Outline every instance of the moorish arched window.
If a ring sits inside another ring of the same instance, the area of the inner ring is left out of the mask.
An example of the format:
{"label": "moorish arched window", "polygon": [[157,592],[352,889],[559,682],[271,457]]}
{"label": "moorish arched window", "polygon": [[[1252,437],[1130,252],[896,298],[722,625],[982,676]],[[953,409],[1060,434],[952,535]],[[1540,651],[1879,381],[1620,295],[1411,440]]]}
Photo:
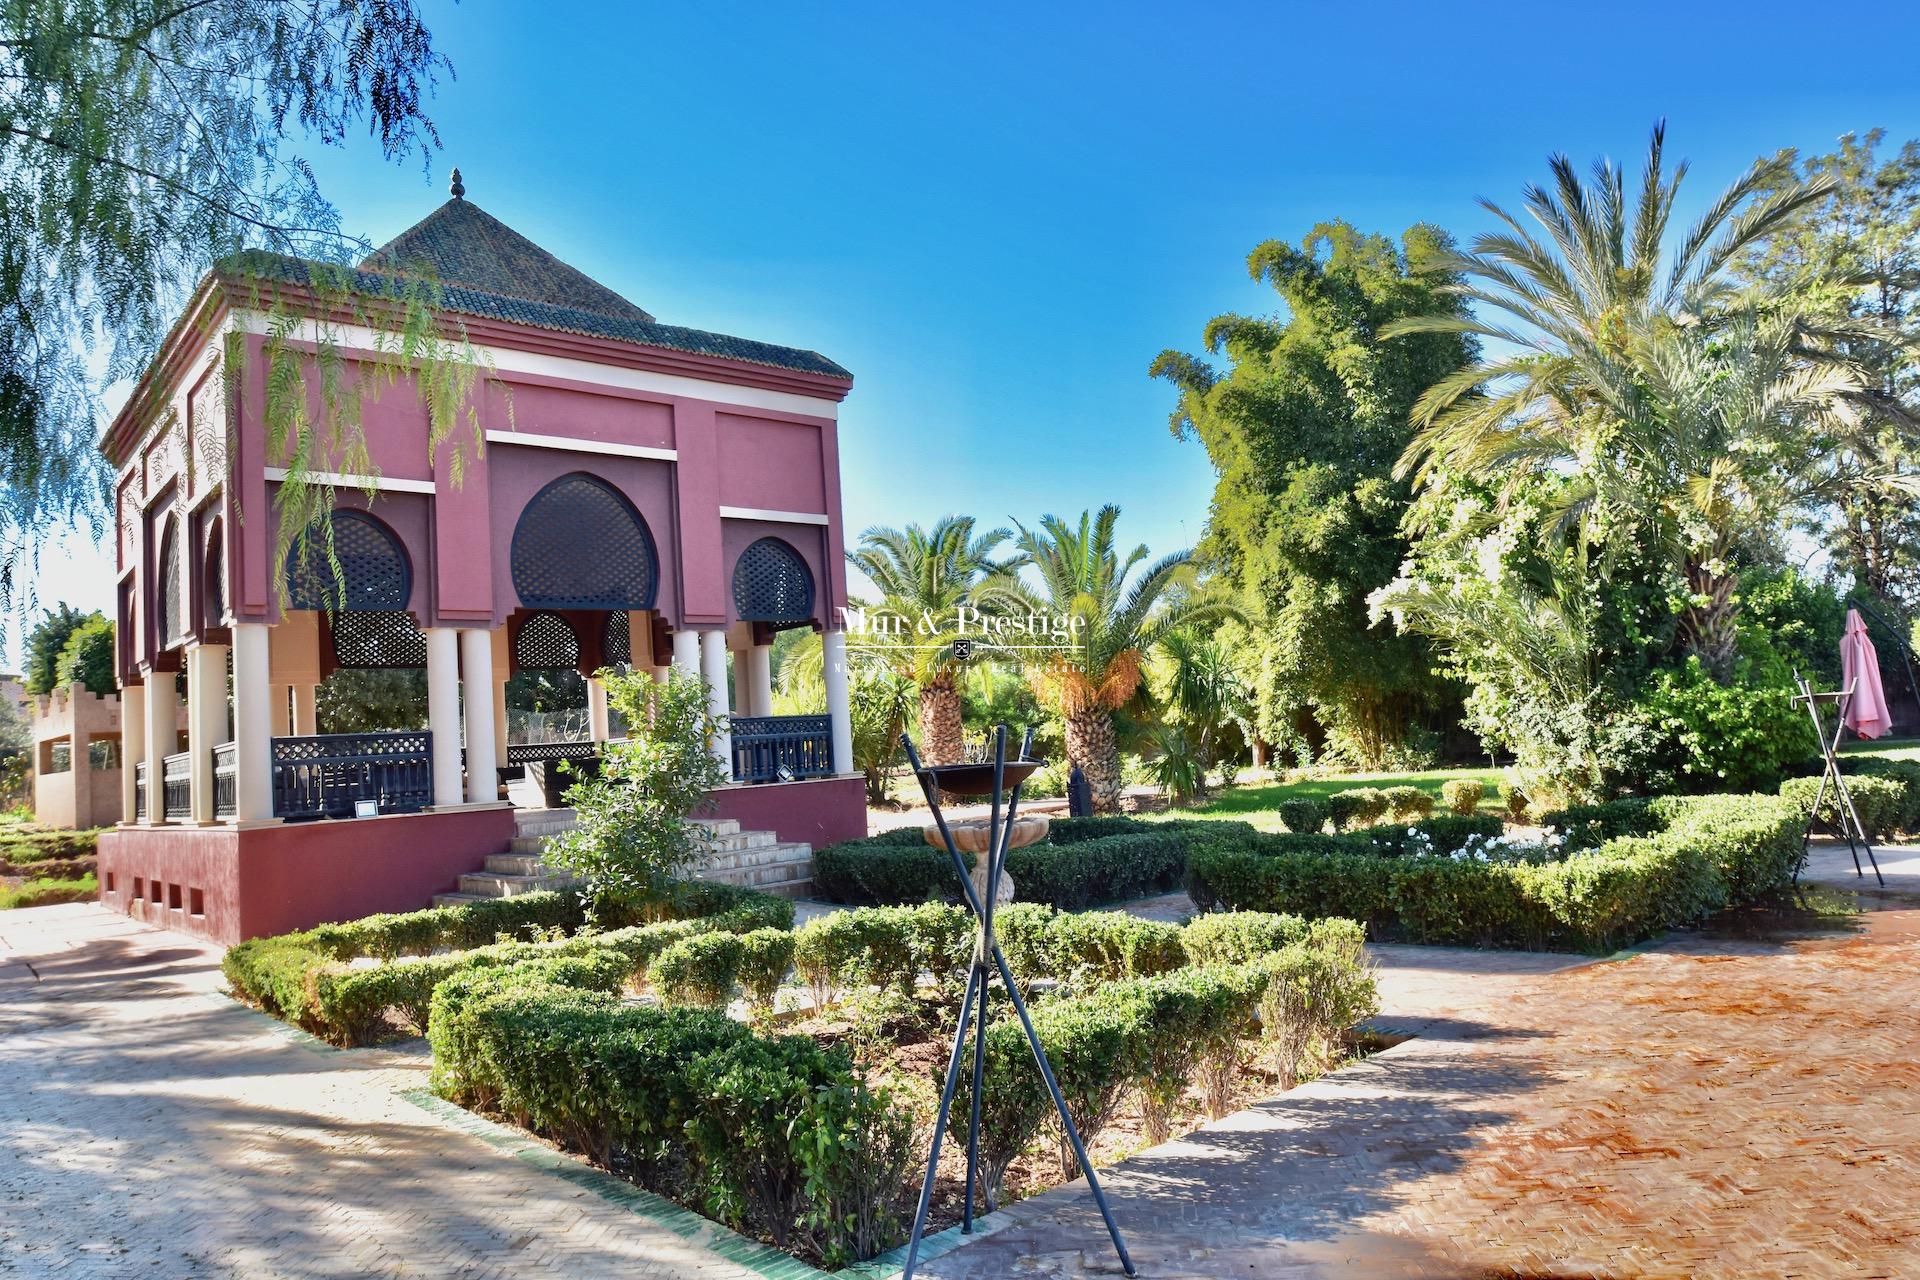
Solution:
{"label": "moorish arched window", "polygon": [[654,542],[643,518],[626,498],[603,481],[584,473],[572,473],[550,482],[529,501],[514,530],[510,556],[513,584],[523,606],[536,609],[644,610],[652,608],[659,577]]}
{"label": "moorish arched window", "polygon": [[618,610],[609,614],[604,627],[602,637],[602,661],[604,665],[615,667],[631,665],[631,639],[629,614],[624,610]]}
{"label": "moorish arched window", "polygon": [[210,523],[202,568],[204,624],[210,628],[225,625],[225,614],[223,530],[221,521],[217,519]]}
{"label": "moorish arched window", "polygon": [[814,581],[805,561],[793,547],[777,537],[764,537],[749,545],[736,562],[732,586],[736,616],[741,620],[776,624],[776,628],[809,622],[813,615]]}
{"label": "moorish arched window", "polygon": [[290,608],[335,612],[356,611],[398,611],[407,609],[411,592],[410,564],[400,541],[383,522],[364,512],[342,508],[331,513],[332,540],[330,557],[327,532],[317,520],[289,547],[286,574]]}
{"label": "moorish arched window", "polygon": [[518,670],[541,670],[578,669],[581,657],[579,640],[571,625],[556,613],[542,612],[528,617],[521,626],[515,645],[515,665]]}
{"label": "moorish arched window", "polygon": [[178,535],[178,519],[169,517],[162,537],[159,559],[159,580],[155,594],[160,648],[170,648],[181,639],[185,630],[182,602],[182,581],[180,561],[180,539]]}
{"label": "moorish arched window", "polygon": [[342,508],[331,513],[332,555],[329,559],[326,530],[316,521],[290,547],[286,569],[289,608],[327,612],[336,667],[352,669],[422,668],[427,664],[424,634],[407,608],[411,593],[410,562],[397,536],[382,522],[366,512]]}

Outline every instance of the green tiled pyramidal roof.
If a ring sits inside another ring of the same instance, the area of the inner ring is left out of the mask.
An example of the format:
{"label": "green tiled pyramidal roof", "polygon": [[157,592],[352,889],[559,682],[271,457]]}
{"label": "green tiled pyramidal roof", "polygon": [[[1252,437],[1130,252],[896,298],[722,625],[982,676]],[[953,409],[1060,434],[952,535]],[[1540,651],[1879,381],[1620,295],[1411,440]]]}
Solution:
{"label": "green tiled pyramidal roof", "polygon": [[347,271],[293,256],[257,250],[234,255],[223,262],[218,273],[226,279],[343,288],[371,297],[396,292],[394,277],[414,273],[438,281],[440,307],[451,312],[830,377],[851,379],[848,370],[815,352],[657,322],[651,314],[567,264],[463,198],[455,197]]}

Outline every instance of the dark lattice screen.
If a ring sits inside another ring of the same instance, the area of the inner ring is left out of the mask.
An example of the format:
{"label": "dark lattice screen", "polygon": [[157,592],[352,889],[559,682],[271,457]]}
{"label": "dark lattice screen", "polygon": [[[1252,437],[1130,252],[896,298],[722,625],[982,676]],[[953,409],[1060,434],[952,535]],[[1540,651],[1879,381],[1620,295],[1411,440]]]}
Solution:
{"label": "dark lattice screen", "polygon": [[407,557],[396,537],[377,518],[355,510],[345,509],[332,512],[333,558],[340,570],[338,579],[329,560],[325,530],[310,526],[289,550],[286,581],[292,609],[382,612],[405,610],[410,600],[411,580]]}
{"label": "dark lattice screen", "polygon": [[575,632],[565,619],[553,613],[539,613],[528,618],[522,626],[516,642],[515,657],[516,668],[523,670],[559,669],[577,668],[580,661],[580,646]]}
{"label": "dark lattice screen", "polygon": [[802,622],[811,619],[813,608],[813,578],[805,562],[796,550],[779,538],[767,537],[754,542],[741,555],[734,570],[732,587],[736,614],[740,620],[782,623]]}
{"label": "dark lattice screen", "polygon": [[516,526],[511,547],[512,579],[522,605],[531,608],[588,609],[651,609],[658,580],[656,550],[643,519],[625,498],[603,482],[577,472],[552,481],[529,501]]}
{"label": "dark lattice screen", "polygon": [[621,609],[610,614],[605,625],[602,640],[602,661],[610,666],[630,666],[632,662],[631,649],[630,622],[627,612]]}
{"label": "dark lattice screen", "polygon": [[158,605],[157,619],[160,641],[163,647],[170,647],[184,632],[180,564],[180,540],[177,533],[177,522],[169,521],[162,540],[160,559],[160,580],[156,594]]}
{"label": "dark lattice screen", "polygon": [[329,615],[336,667],[347,669],[425,668],[427,655],[424,635],[411,613],[401,610],[347,611]]}
{"label": "dark lattice screen", "polygon": [[216,524],[209,536],[204,569],[204,603],[206,624],[210,626],[223,625],[225,615],[223,550],[220,527]]}

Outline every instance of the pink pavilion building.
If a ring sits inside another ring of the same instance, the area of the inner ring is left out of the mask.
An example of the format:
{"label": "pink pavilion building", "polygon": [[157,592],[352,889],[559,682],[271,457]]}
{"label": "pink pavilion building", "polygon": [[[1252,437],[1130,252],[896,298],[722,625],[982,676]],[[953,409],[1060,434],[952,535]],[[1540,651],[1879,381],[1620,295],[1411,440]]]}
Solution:
{"label": "pink pavilion building", "polygon": [[[300,260],[251,254],[247,276],[223,268],[204,280],[100,446],[114,467],[124,821],[100,840],[101,893],[108,904],[222,942],[425,904],[507,849],[518,831],[515,807],[543,803],[539,776],[561,758],[584,762],[613,730],[596,670],[625,664],[663,676],[670,665],[702,674],[731,731],[713,744],[734,782],[713,795],[716,816],[813,846],[865,835],[864,789],[853,766],[842,614],[846,596],[835,419],[852,375],[820,354],[661,323],[468,202],[455,172],[454,198],[361,263],[354,285],[374,294],[394,271],[424,267],[438,282],[440,304],[483,357],[482,448],[466,429],[431,451],[426,407],[405,381],[366,403],[360,418],[376,479],[334,475],[333,557],[296,544],[285,568],[285,607],[274,588],[275,490],[289,473],[267,448],[260,276],[274,279],[279,311],[322,305]],[[334,670],[424,669],[428,723],[354,735],[318,733],[315,692]],[[589,677],[585,739],[531,744],[508,742],[506,683],[515,672],[570,669]],[[824,715],[773,716],[770,655],[774,634],[795,627],[818,633],[827,678]],[[373,333],[343,325],[331,341],[351,361],[381,359]]]}

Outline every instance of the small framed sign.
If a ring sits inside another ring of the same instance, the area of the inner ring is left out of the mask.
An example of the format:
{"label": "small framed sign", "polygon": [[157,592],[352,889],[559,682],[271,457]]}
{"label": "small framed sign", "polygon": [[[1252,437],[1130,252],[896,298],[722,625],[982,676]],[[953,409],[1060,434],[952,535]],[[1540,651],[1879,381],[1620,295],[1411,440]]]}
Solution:
{"label": "small framed sign", "polygon": [[354,803],[354,817],[359,818],[365,818],[379,815],[378,801],[373,799],[357,799]]}

